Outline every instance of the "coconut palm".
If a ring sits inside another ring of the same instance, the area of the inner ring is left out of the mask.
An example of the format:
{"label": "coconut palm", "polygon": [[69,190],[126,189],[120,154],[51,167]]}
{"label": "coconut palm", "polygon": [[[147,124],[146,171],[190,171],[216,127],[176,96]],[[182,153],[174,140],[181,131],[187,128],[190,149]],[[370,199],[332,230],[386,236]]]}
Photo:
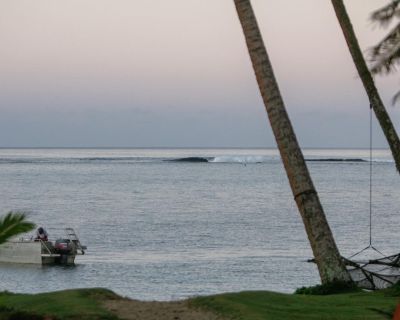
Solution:
{"label": "coconut palm", "polygon": [[336,245],[318,196],[310,176],[301,150],[298,143],[292,126],[284,105],[273,71],[251,4],[249,0],[234,0],[237,11],[243,30],[253,67],[264,103],[276,140],[297,206],[300,212],[319,271],[322,283],[338,281],[351,282],[350,277],[344,265]]}
{"label": "coconut palm", "polygon": [[342,0],[331,0],[333,6],[340,25],[355,65],[369,99],[371,109],[373,109],[389,145],[399,173],[400,173],[400,141],[394,126],[387,112],[376,87],[374,81],[365,61],[352,26],[350,19],[347,13],[346,9]]}
{"label": "coconut palm", "polygon": [[0,220],[0,244],[4,243],[8,240],[14,236],[18,235],[18,234],[30,231],[35,228],[35,224],[32,223],[26,220],[26,216],[24,213],[16,212],[11,211],[4,216]]}

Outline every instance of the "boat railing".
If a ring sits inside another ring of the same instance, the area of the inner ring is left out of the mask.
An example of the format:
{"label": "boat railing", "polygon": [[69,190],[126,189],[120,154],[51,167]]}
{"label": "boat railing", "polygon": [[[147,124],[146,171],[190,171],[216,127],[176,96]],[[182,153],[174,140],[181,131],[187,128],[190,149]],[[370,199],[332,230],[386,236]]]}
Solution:
{"label": "boat railing", "polygon": [[[75,254],[85,254],[86,246],[82,245],[78,236],[73,228],[63,228],[65,234],[64,238],[69,240],[73,246],[73,250]],[[54,249],[53,252],[46,243],[46,242],[55,243],[55,241],[61,238],[53,238],[55,239],[49,237],[47,241],[44,241],[32,235],[33,236],[23,238],[23,237],[19,238],[18,240],[14,240],[14,241],[21,242],[40,242],[42,246],[47,253],[44,253],[44,255],[52,255],[50,256],[59,255],[54,253]]]}
{"label": "boat railing", "polygon": [[74,244],[76,252],[76,254],[85,254],[85,249],[86,251],[87,247],[82,245],[78,236],[73,228],[65,228],[65,233],[69,240]]}
{"label": "boat railing", "polygon": [[43,247],[47,250],[48,254],[52,255],[53,254],[45,242],[39,239],[40,242],[42,246]]}

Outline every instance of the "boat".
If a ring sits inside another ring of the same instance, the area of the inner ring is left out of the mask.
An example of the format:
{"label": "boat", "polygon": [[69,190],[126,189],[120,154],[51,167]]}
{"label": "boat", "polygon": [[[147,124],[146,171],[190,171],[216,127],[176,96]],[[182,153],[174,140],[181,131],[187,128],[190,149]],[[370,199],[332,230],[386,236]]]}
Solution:
{"label": "boat", "polygon": [[84,255],[87,247],[82,245],[78,237],[73,228],[65,228],[65,236],[59,238],[53,241],[49,240],[43,240],[31,238],[22,238],[11,240],[1,245],[0,246],[0,262],[31,264],[54,265],[54,264],[67,265],[74,265],[76,255]]}

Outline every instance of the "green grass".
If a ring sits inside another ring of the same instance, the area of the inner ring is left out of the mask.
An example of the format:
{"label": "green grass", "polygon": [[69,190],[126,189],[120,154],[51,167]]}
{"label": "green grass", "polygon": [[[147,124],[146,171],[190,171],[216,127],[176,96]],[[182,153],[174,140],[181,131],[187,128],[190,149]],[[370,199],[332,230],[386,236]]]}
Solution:
{"label": "green grass", "polygon": [[[251,292],[230,293],[212,296],[194,298],[189,301],[193,307],[207,309],[218,313],[230,319],[256,320],[281,319],[364,319],[390,319],[398,302],[400,302],[400,284],[391,289],[374,292],[366,292],[358,291],[347,293],[327,295],[286,294],[263,291]],[[107,289],[77,289],[32,295],[26,294],[15,294],[6,292],[0,293],[0,320],[40,320],[46,318],[65,320],[93,320],[97,319],[110,320],[118,318],[101,306],[104,299],[119,299],[120,297]]]}
{"label": "green grass", "polygon": [[264,291],[256,292],[252,292],[230,293],[207,297],[199,297],[191,300],[192,306],[208,309],[229,318],[251,320],[288,319],[350,319],[354,320],[359,319],[390,319],[394,311],[396,305],[400,300],[398,296],[394,296],[392,291],[387,290],[378,292],[358,292],[319,296],[315,295],[284,294]]}
{"label": "green grass", "polygon": [[67,319],[93,320],[96,319],[115,319],[117,318],[101,306],[101,300],[107,298],[112,298],[117,297],[113,292],[103,289],[78,289],[31,295],[27,294],[16,294],[5,292],[0,293],[0,319],[40,319],[44,316],[49,316],[60,320]]}

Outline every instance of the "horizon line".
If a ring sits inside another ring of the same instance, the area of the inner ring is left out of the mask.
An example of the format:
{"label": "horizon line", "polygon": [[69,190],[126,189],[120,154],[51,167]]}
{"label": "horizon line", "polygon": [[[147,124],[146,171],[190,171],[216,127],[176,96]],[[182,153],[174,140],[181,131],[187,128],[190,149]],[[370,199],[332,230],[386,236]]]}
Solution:
{"label": "horizon line", "polygon": [[[269,146],[268,147],[252,146],[247,147],[241,146],[226,146],[220,147],[210,146],[212,147],[200,146],[202,147],[186,146],[181,147],[179,146],[167,146],[169,147],[161,146],[154,147],[132,146],[80,146],[78,147],[72,146],[24,146],[20,147],[10,146],[11,147],[0,146],[0,149],[4,150],[5,149],[144,149],[142,150],[151,149],[159,149],[163,150],[180,149],[240,149],[259,149],[274,150],[278,150],[278,148]],[[341,147],[337,146],[333,147],[313,147],[307,146],[305,147],[301,147],[301,149],[328,149],[351,150],[367,150],[370,148],[368,146],[364,147]],[[373,147],[372,150],[390,150],[390,147]]]}

